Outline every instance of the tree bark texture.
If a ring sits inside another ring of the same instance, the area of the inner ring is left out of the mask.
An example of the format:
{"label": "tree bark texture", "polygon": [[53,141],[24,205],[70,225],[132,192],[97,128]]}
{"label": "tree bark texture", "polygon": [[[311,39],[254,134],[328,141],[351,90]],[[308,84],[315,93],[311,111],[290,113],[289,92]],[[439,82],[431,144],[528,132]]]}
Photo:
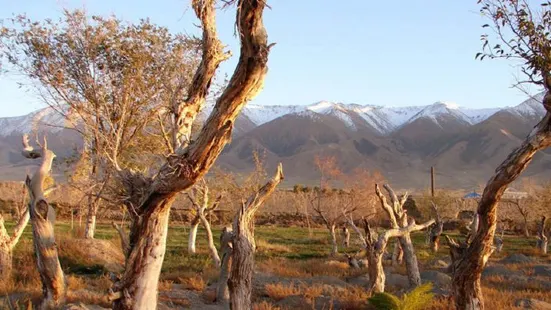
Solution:
{"label": "tree bark texture", "polygon": [[[367,239],[368,245],[368,270],[370,282],[368,287],[369,287],[370,292],[375,293],[380,292],[384,292],[385,284],[385,276],[382,263],[383,259],[382,259],[388,242],[390,238],[396,237],[400,238],[401,237],[408,236],[411,232],[424,229],[433,223],[434,223],[434,219],[419,225],[412,221],[408,226],[400,228],[395,228],[388,230],[381,234],[375,242],[371,242]],[[409,271],[408,273],[408,279],[410,278]]]}
{"label": "tree bark texture", "polygon": [[236,22],[240,43],[240,55],[236,68],[225,89],[217,100],[211,113],[194,141],[189,140],[191,123],[204,104],[213,77],[218,66],[228,55],[223,53],[223,47],[216,35],[215,0],[193,0],[192,5],[197,17],[201,20],[203,53],[201,62],[188,89],[188,97],[183,103],[174,103],[176,129],[173,140],[175,152],[167,157],[167,161],[152,178],[139,173],[127,170],[119,171],[119,177],[125,189],[126,205],[132,220],[130,235],[130,250],[122,278],[112,286],[112,295],[115,299],[113,309],[155,309],[157,300],[157,285],[166,245],[166,234],[170,207],[176,194],[190,188],[206,174],[230,139],[234,122],[240,112],[247,102],[255,97],[262,88],[267,70],[268,55],[270,47],[267,43],[267,34],[263,24],[263,11],[266,5],[264,1],[254,0],[238,0]]}
{"label": "tree bark texture", "polygon": [[252,279],[254,268],[254,254],[255,250],[254,231],[254,215],[258,209],[275,189],[283,178],[282,164],[279,164],[276,174],[272,179],[249,198],[242,206],[234,220],[233,227],[234,237],[232,241],[233,249],[233,253],[231,271],[230,277],[228,281],[228,285],[230,293],[230,309],[237,310],[247,310],[252,308],[251,298],[252,296]]}
{"label": "tree bark texture", "polygon": [[[408,229],[405,228],[416,225],[412,217],[411,221],[408,220],[407,212],[402,208],[408,197],[407,193],[399,198],[391,187],[387,184],[383,185],[390,199],[390,204],[388,203],[386,198],[379,188],[377,183],[374,188],[384,210],[389,217],[392,229],[404,229],[404,233],[398,236],[398,240],[393,257],[393,262],[398,261],[398,255],[401,251],[405,260],[409,283],[411,288],[415,288],[416,286],[420,285],[421,281],[417,259]],[[435,222],[434,220],[430,220],[431,224]]]}
{"label": "tree bark texture", "polygon": [[[546,115],[527,137],[520,147],[514,150],[496,170],[494,174],[487,183],[478,205],[477,215],[478,221],[478,229],[473,234],[465,248],[461,249],[450,243],[453,262],[453,275],[452,288],[455,305],[458,310],[469,310],[484,309],[484,303],[480,283],[481,273],[493,250],[492,245],[496,227],[497,211],[497,205],[506,189],[527,167],[537,152],[550,146],[551,140],[550,113]],[[544,103],[551,100],[549,91],[544,98]]]}
{"label": "tree bark texture", "polygon": [[233,250],[232,248],[233,232],[232,228],[228,227],[224,227],[220,237],[220,243],[221,245],[220,252],[222,256],[220,268],[220,273],[219,280],[217,285],[216,300],[217,303],[225,303],[229,302],[229,294],[228,281],[232,264],[232,256]]}
{"label": "tree bark texture", "polygon": [[42,162],[40,166],[30,179],[28,175],[25,183],[27,187],[29,195],[29,216],[32,227],[33,235],[33,242],[36,258],[38,271],[41,277],[43,297],[38,309],[57,309],[65,302],[66,286],[64,275],[60,265],[54,233],[55,211],[48,203],[45,198],[44,183],[45,178],[49,175],[55,155],[51,150],[47,149],[47,143],[45,139],[40,153],[35,152],[28,142],[28,135],[23,135],[23,155],[28,158],[42,158]]}

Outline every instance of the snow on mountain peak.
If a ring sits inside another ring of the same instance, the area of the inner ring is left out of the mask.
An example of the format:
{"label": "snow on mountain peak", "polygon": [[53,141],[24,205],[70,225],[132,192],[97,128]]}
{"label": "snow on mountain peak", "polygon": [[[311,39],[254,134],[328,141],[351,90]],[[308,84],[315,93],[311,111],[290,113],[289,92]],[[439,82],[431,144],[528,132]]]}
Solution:
{"label": "snow on mountain peak", "polygon": [[434,104],[435,105],[444,106],[445,108],[453,110],[459,110],[460,108],[461,107],[457,104],[453,102],[441,101],[439,101]]}

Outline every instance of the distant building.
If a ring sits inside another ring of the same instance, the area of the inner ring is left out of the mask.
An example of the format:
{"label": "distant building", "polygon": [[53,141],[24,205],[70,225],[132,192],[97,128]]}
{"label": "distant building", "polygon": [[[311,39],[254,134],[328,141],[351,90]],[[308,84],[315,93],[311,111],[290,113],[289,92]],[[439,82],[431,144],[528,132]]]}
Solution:
{"label": "distant building", "polygon": [[482,196],[474,191],[469,193],[468,193],[462,197],[465,199],[476,199],[481,197]]}

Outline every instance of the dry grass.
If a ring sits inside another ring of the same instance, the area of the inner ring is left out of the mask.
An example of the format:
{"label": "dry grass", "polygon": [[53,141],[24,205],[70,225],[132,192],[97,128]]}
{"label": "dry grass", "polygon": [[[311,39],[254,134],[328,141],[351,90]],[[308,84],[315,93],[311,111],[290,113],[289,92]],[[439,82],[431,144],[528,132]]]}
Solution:
{"label": "dry grass", "polygon": [[291,253],[292,251],[290,248],[284,245],[280,244],[276,244],[270,243],[263,239],[258,238],[255,242],[256,243],[257,251],[261,253]]}
{"label": "dry grass", "polygon": [[341,261],[321,259],[299,260],[290,260],[282,258],[272,258],[257,264],[257,268],[261,271],[283,277],[295,277],[302,278],[314,276],[328,276],[341,277],[352,276],[358,274],[365,273],[367,270],[354,270],[349,268],[348,263]]}
{"label": "dry grass", "polygon": [[355,287],[349,287],[343,290],[339,290],[338,293],[332,295],[332,297],[338,300],[342,305],[344,309],[352,310],[361,309],[365,309],[367,304],[367,300],[369,296],[368,292],[365,288],[359,287],[353,286]]}
{"label": "dry grass", "polygon": [[265,301],[264,301],[257,303],[253,304],[252,309],[253,310],[281,310],[281,308],[277,307],[270,303]]}
{"label": "dry grass", "polygon": [[184,285],[185,288],[190,290],[197,291],[202,291],[206,288],[206,283],[203,278],[199,275],[195,275],[190,277],[184,278],[178,278],[179,282]]}
{"label": "dry grass", "polygon": [[301,289],[293,284],[283,285],[285,284],[278,283],[274,283],[276,284],[269,284],[265,285],[265,290],[267,295],[272,299],[276,301],[279,301],[289,296],[296,295],[301,295]]}
{"label": "dry grass", "polygon": [[[551,302],[551,294],[547,291],[536,292],[528,290],[517,290],[513,291],[509,290],[504,290],[492,288],[483,285],[482,289],[484,297],[485,308],[490,309],[515,309],[514,304],[517,299],[528,298],[532,298],[548,302]],[[455,309],[452,299],[435,299],[429,309],[434,310],[451,310]]]}

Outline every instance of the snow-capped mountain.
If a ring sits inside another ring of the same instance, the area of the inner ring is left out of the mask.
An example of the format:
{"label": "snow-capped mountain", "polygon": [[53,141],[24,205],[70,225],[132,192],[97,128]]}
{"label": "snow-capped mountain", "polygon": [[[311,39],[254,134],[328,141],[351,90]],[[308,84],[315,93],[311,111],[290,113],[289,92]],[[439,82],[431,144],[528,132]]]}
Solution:
{"label": "snow-capped mountain", "polygon": [[[315,117],[319,115],[328,115],[337,117],[349,128],[354,129],[361,125],[367,126],[374,129],[379,135],[389,135],[404,126],[421,118],[429,119],[439,126],[446,126],[440,122],[444,118],[450,118],[469,125],[475,125],[487,119],[499,111],[507,111],[524,118],[538,117],[544,115],[545,111],[541,103],[544,94],[539,94],[514,107],[473,109],[461,107],[453,103],[439,101],[433,104],[425,106],[393,107],[370,105],[346,104],[326,101],[322,101],[309,105],[280,105],[268,106],[249,104],[243,109],[242,116],[246,118],[256,126],[262,125],[286,115],[297,115]],[[4,136],[32,131],[38,125],[52,125],[50,131],[59,131],[64,124],[64,119],[51,108],[45,108],[24,116],[0,118],[0,136]],[[205,116],[212,111],[213,105],[207,105],[203,111]],[[359,121],[363,119],[364,125]]]}
{"label": "snow-capped mountain", "polygon": [[[335,156],[345,173],[351,172],[359,166],[382,172],[388,180],[397,186],[421,188],[426,185],[427,172],[433,164],[443,176],[438,182],[443,186],[471,188],[475,184],[483,183],[513,148],[518,146],[545,112],[541,102],[543,94],[539,94],[513,107],[473,109],[461,107],[453,103],[440,101],[425,106],[393,107],[321,101],[310,105],[291,105],[265,106],[250,104],[245,107],[236,122],[232,141],[217,160],[217,164],[233,171],[244,172],[252,166],[252,149],[266,150],[268,166],[282,162],[286,168],[289,182],[306,183],[316,178],[313,158],[320,153]],[[34,132],[47,133],[49,144],[59,157],[69,156],[82,141],[74,131],[64,130],[65,121],[58,113],[47,107],[24,116],[0,118],[0,180],[24,180],[25,167],[34,164],[20,157],[21,134]],[[524,175],[550,179],[551,153],[541,152]],[[206,106],[202,113],[202,119],[212,111],[213,106]]]}

